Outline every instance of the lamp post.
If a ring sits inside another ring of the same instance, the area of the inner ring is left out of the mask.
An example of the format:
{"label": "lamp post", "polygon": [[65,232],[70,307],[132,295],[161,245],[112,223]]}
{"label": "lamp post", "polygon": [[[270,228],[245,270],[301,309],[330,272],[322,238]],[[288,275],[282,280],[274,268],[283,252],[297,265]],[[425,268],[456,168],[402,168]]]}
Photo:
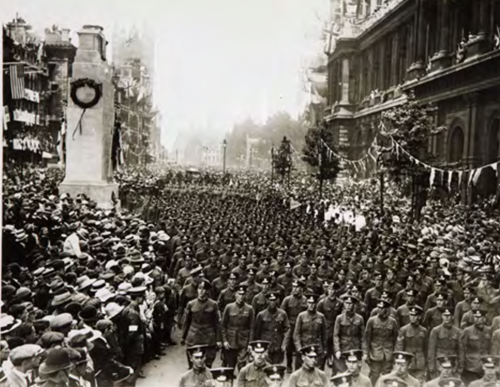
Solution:
{"label": "lamp post", "polygon": [[222,144],[223,150],[223,174],[225,174],[226,166],[226,153],[227,143],[226,139],[224,139]]}

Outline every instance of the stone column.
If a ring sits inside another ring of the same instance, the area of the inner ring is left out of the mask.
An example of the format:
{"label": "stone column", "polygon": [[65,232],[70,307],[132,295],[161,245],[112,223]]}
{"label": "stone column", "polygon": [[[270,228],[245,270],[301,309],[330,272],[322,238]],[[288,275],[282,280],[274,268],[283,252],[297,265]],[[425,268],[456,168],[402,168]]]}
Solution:
{"label": "stone column", "polygon": [[426,18],[427,14],[426,9],[425,0],[418,0],[418,7],[416,21],[414,28],[417,30],[413,32],[414,39],[413,44],[415,48],[415,52],[413,62],[408,70],[409,78],[412,79],[422,76],[424,73],[424,62],[425,49],[426,27]]}
{"label": "stone column", "polygon": [[450,0],[441,0],[438,2],[439,28],[439,44],[438,51],[434,55],[431,61],[432,70],[437,70],[445,68],[451,66],[451,58],[448,49],[450,33]]}
{"label": "stone column", "polygon": [[341,62],[341,81],[342,85],[341,100],[342,104],[349,103],[349,59],[347,58],[343,58]]}
{"label": "stone column", "polygon": [[473,4],[475,8],[475,16],[476,23],[473,24],[477,34],[471,36],[467,44],[467,59],[486,52],[490,48],[491,44],[487,39],[490,14],[490,0],[474,0]]}
{"label": "stone column", "polygon": [[[73,80],[88,78],[102,84],[102,96],[96,106],[84,110],[70,98],[67,112],[68,126],[66,138],[67,153],[66,176],[59,188],[61,193],[68,193],[73,197],[80,193],[86,194],[90,199],[95,201],[100,208],[113,208],[112,195],[118,200],[118,185],[112,181],[111,156],[112,137],[114,126],[114,88],[112,84],[112,72],[110,66],[106,63],[104,52],[106,43],[102,27],[96,26],[84,26],[82,30],[78,32],[79,38],[79,45],[73,65]],[[78,126],[81,118],[81,130],[75,130]]]}

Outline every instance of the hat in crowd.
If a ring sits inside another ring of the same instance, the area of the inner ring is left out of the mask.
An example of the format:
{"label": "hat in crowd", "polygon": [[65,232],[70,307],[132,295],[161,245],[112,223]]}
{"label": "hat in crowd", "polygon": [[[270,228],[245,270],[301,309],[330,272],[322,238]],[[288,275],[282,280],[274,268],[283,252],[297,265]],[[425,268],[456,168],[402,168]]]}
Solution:
{"label": "hat in crowd", "polygon": [[187,348],[188,353],[193,357],[202,357],[205,355],[208,348],[208,345],[196,345]]}
{"label": "hat in crowd", "polygon": [[385,378],[384,378],[381,384],[382,384],[382,387],[408,387],[408,384],[403,380],[397,377],[387,377]]}
{"label": "hat in crowd", "polygon": [[76,280],[77,287],[78,285],[78,290],[81,291],[86,289],[92,286],[97,280],[98,279],[92,278],[92,279],[85,275],[80,277]]}
{"label": "hat in crowd", "polygon": [[39,373],[43,375],[51,374],[56,372],[70,368],[72,365],[67,349],[61,348],[53,348],[47,352],[47,357],[44,362],[41,363],[39,367]]}
{"label": "hat in crowd", "polygon": [[117,295],[116,294],[112,292],[109,288],[105,287],[107,288],[102,288],[98,290],[95,294],[96,299],[97,298],[104,303],[113,298]]}
{"label": "hat in crowd", "polygon": [[225,367],[221,367],[219,368],[209,369],[212,374],[213,379],[218,382],[223,382],[232,381],[234,378],[234,368]]}
{"label": "hat in crowd", "polygon": [[133,375],[134,371],[131,367],[126,366],[122,366],[112,371],[114,371],[112,374],[113,381],[116,385],[117,384],[126,380],[131,376]]}
{"label": "hat in crowd", "polygon": [[285,376],[286,367],[282,365],[274,364],[276,365],[271,365],[264,368],[264,372],[269,379],[273,381],[283,381]]}
{"label": "hat in crowd", "polygon": [[270,301],[277,301],[279,297],[278,298],[279,294],[276,292],[268,292],[266,295],[267,300]]}
{"label": "hat in crowd", "polygon": [[55,315],[52,319],[50,323],[50,327],[52,330],[56,330],[63,329],[68,327],[72,324],[73,320],[73,316],[69,313],[60,313],[62,314]]}
{"label": "hat in crowd", "polygon": [[190,276],[194,277],[198,276],[203,273],[203,267],[201,265],[196,267],[190,271]]}
{"label": "hat in crowd", "polygon": [[356,350],[350,350],[342,353],[342,356],[346,361],[351,362],[355,362],[363,360],[362,359],[363,353],[364,352],[360,349]]}
{"label": "hat in crowd", "polygon": [[72,301],[72,296],[70,292],[66,290],[63,291],[63,292],[59,294],[55,294],[53,298],[51,303],[53,307],[61,306]]}
{"label": "hat in crowd", "polygon": [[52,331],[48,331],[43,334],[40,338],[38,342],[39,345],[46,349],[50,348],[55,345],[59,345],[64,342],[65,338],[65,336],[63,333],[59,332]]}
{"label": "hat in crowd", "polygon": [[269,285],[270,283],[270,278],[268,276],[264,276],[266,277],[263,277],[261,281],[261,285]]}
{"label": "hat in crowd", "polygon": [[91,305],[86,305],[88,306],[83,307],[81,311],[79,312],[78,316],[82,321],[86,322],[90,322],[97,321],[99,318],[97,308]]}
{"label": "hat in crowd", "polygon": [[236,293],[242,295],[246,294],[247,288],[247,286],[245,285],[238,285],[236,288]]}
{"label": "hat in crowd", "polygon": [[441,309],[442,311],[442,315],[445,316],[453,316],[453,308],[449,306],[446,306]]}
{"label": "hat in crowd", "polygon": [[270,343],[269,341],[257,340],[249,343],[249,345],[254,352],[258,353],[262,353],[266,351],[267,351],[268,347],[269,347]]}
{"label": "hat in crowd", "polygon": [[10,351],[9,358],[14,365],[18,364],[24,360],[32,358],[39,355],[43,352],[43,348],[41,346],[34,344],[25,344],[15,348]]}
{"label": "hat in crowd", "polygon": [[489,355],[487,356],[482,356],[481,359],[483,366],[487,368],[497,368],[500,362],[500,356],[497,356]]}
{"label": "hat in crowd", "polygon": [[443,355],[436,357],[436,359],[439,364],[442,368],[453,368],[455,365],[457,360],[457,356],[453,355]]}
{"label": "hat in crowd", "polygon": [[443,378],[445,379],[440,379],[438,383],[440,387],[462,387],[465,385],[464,384],[461,379],[455,378]]}
{"label": "hat in crowd", "polygon": [[384,297],[380,297],[377,304],[377,307],[382,308],[387,307],[391,307],[392,304],[390,299]]}
{"label": "hat in crowd", "polygon": [[473,311],[472,315],[475,317],[484,317],[486,315],[487,311],[485,309],[481,308],[479,309],[478,309],[474,311]]}
{"label": "hat in crowd", "polygon": [[95,293],[100,289],[101,289],[105,288],[107,284],[103,279],[100,279],[96,281],[91,285],[91,293]]}
{"label": "hat in crowd", "polygon": [[124,307],[114,302],[109,302],[105,307],[105,311],[107,318],[111,320],[112,319],[123,311]]}
{"label": "hat in crowd", "polygon": [[305,283],[302,280],[298,279],[294,279],[292,282],[292,286],[297,287],[303,287],[301,288],[305,287]]}
{"label": "hat in crowd", "polygon": [[423,309],[419,306],[418,305],[414,305],[409,307],[409,314],[412,315],[421,315],[423,313]]}
{"label": "hat in crowd", "polygon": [[15,319],[13,316],[9,315],[3,314],[0,317],[0,335],[4,335],[13,331],[21,325],[21,320]]}
{"label": "hat in crowd", "polygon": [[303,355],[310,357],[317,357],[318,355],[318,347],[315,345],[308,345],[301,348],[300,348],[299,352]]}
{"label": "hat in crowd", "polygon": [[200,283],[198,284],[198,288],[200,289],[204,289],[208,290],[211,289],[211,285],[210,281],[206,279],[202,279]]}
{"label": "hat in crowd", "polygon": [[129,289],[127,293],[132,296],[137,296],[145,294],[147,287],[145,286],[136,286],[138,287],[133,287]]}
{"label": "hat in crowd", "polygon": [[413,358],[415,356],[412,354],[407,352],[401,351],[394,351],[393,356],[394,362],[399,363],[404,363],[409,364]]}
{"label": "hat in crowd", "polygon": [[15,295],[15,299],[18,301],[23,301],[28,300],[32,297],[33,293],[32,292],[29,288],[25,287],[21,287],[16,291]]}
{"label": "hat in crowd", "polygon": [[479,296],[476,295],[472,297],[470,302],[473,303],[473,302],[476,303],[482,304],[483,302],[483,298]]}
{"label": "hat in crowd", "polygon": [[238,280],[239,278],[239,274],[235,272],[231,272],[229,276],[229,279],[234,280]]}
{"label": "hat in crowd", "polygon": [[331,377],[330,380],[333,386],[337,386],[341,387],[342,386],[349,387],[352,379],[352,375],[348,373],[343,373]]}
{"label": "hat in crowd", "polygon": [[306,296],[306,299],[308,303],[317,303],[318,300],[320,296],[317,294],[312,293],[308,293]]}
{"label": "hat in crowd", "polygon": [[357,297],[350,294],[346,294],[341,297],[341,300],[344,302],[358,303],[360,301]]}
{"label": "hat in crowd", "polygon": [[443,292],[439,292],[436,297],[436,301],[447,301],[448,299],[448,293]]}

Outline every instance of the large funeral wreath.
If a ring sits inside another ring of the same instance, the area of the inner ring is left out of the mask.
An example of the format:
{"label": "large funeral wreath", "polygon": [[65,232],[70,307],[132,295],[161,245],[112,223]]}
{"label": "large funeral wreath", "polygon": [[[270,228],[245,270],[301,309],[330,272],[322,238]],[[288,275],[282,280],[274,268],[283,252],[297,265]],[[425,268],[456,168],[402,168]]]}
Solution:
{"label": "large funeral wreath", "polygon": [[[102,84],[95,81],[95,80],[87,78],[82,78],[76,80],[71,83],[71,98],[75,104],[83,109],[93,108],[98,103],[102,96]],[[89,101],[84,101],[80,100],[77,94],[78,90],[84,87],[89,87],[94,89],[94,98]]]}

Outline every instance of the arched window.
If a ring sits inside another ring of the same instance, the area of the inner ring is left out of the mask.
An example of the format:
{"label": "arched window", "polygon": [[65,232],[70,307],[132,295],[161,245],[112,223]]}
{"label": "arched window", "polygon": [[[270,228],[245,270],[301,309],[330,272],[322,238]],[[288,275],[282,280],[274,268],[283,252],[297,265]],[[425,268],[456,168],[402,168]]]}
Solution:
{"label": "arched window", "polygon": [[463,157],[464,141],[464,134],[463,129],[459,126],[455,126],[452,131],[449,142],[449,163],[453,163],[461,161]]}

